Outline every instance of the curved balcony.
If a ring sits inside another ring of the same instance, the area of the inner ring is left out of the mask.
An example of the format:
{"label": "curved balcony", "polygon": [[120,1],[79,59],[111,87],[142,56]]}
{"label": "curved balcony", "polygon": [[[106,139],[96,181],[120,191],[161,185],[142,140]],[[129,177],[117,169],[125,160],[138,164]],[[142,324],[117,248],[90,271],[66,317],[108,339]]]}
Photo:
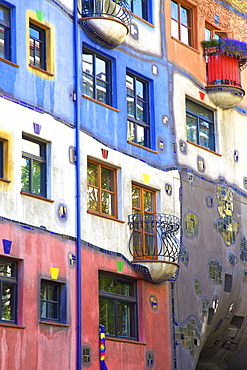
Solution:
{"label": "curved balcony", "polygon": [[151,280],[156,283],[159,283],[169,279],[175,274],[178,268],[178,264],[177,262],[180,252],[180,243],[176,236],[179,231],[180,225],[178,217],[166,214],[149,213],[128,215],[128,223],[131,230],[131,234],[129,242],[129,248],[130,252],[133,257],[133,264],[142,266],[148,269]]}
{"label": "curved balcony", "polygon": [[129,5],[127,0],[79,0],[80,5],[78,10],[81,16],[80,20],[83,28],[88,34],[92,38],[99,43],[109,48],[113,48],[119,45],[123,42],[129,31],[129,27],[131,19],[132,18]]}

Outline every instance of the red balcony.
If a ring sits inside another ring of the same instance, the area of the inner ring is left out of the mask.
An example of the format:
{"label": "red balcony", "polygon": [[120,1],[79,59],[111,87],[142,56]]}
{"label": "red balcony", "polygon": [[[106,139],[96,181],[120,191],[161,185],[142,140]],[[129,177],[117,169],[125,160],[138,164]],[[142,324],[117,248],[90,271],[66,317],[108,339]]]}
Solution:
{"label": "red balcony", "polygon": [[218,41],[214,40],[217,45],[213,47],[205,47],[205,52],[207,67],[207,84],[206,89],[212,102],[217,106],[225,109],[234,107],[240,103],[246,92],[242,89],[241,82],[241,70],[246,67],[247,53],[247,44],[235,40],[223,39]]}

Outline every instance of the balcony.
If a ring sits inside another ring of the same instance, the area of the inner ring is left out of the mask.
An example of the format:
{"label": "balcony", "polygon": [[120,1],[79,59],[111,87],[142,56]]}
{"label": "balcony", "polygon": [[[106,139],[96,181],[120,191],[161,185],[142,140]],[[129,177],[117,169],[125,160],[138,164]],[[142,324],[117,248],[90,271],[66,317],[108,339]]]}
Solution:
{"label": "balcony", "polygon": [[[241,76],[240,72],[245,68],[247,59],[247,44],[236,40],[226,39],[218,40],[212,40],[204,42],[204,55],[206,56],[207,80],[207,84],[206,89],[212,102],[216,105],[224,109],[232,108],[240,103],[245,95],[245,91],[242,89],[241,82]],[[210,47],[210,43],[214,45]]]}
{"label": "balcony", "polygon": [[80,5],[79,7],[79,11],[81,18],[79,19],[83,28],[93,40],[109,48],[113,48],[119,45],[123,42],[129,31],[129,27],[131,19],[131,14],[129,5],[127,0],[79,0]]}
{"label": "balcony", "polygon": [[178,264],[177,262],[180,251],[180,243],[176,236],[178,234],[180,226],[178,217],[171,215],[164,214],[136,213],[128,216],[128,222],[131,232],[129,243],[129,248],[130,252],[133,257],[132,265],[139,265],[146,268],[149,272],[149,276],[154,283],[160,283],[169,279],[175,274],[178,268]]}

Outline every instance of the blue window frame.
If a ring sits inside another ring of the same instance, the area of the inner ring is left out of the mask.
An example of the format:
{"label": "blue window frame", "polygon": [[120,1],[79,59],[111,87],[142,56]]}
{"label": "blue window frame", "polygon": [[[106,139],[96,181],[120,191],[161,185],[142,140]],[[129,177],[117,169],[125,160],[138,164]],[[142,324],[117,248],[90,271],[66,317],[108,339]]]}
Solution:
{"label": "blue window frame", "polygon": [[23,147],[21,167],[21,176],[22,190],[32,194],[40,195],[41,196],[46,197],[46,143],[27,136],[23,135],[22,142]]}
{"label": "blue window frame", "polygon": [[214,151],[215,149],[214,121],[214,113],[213,111],[194,102],[186,98],[186,114],[187,136],[188,140],[201,146]]}
{"label": "blue window frame", "polygon": [[60,323],[67,324],[67,315],[66,292],[66,285],[63,283],[57,281],[49,280],[42,279],[40,289],[40,319],[42,320]]}
{"label": "blue window frame", "polygon": [[1,299],[0,310],[0,322],[5,323],[17,323],[17,275],[18,271],[17,266],[17,262],[10,259],[0,257],[0,295]]}
{"label": "blue window frame", "polygon": [[108,336],[124,338],[128,338],[133,340],[137,340],[137,302],[136,281],[120,276],[100,273],[99,278],[99,300],[100,322],[105,328],[105,334]]}
{"label": "blue window frame", "polygon": [[30,50],[29,57],[29,64],[42,69],[46,71],[46,37],[45,30],[39,27],[34,24],[30,23],[29,30],[29,46]]}
{"label": "blue window frame", "polygon": [[83,93],[88,96],[101,102],[108,105],[112,105],[111,97],[112,93],[111,82],[111,62],[107,59],[100,55],[88,49],[84,48],[82,57],[83,71]]}
{"label": "blue window frame", "polygon": [[147,21],[149,20],[148,17],[148,0],[127,0],[129,4],[130,8],[132,12],[133,13],[139,17]]}
{"label": "blue window frame", "polygon": [[149,112],[149,83],[135,75],[127,72],[126,77],[126,88],[127,110],[128,132],[128,141],[147,147],[150,147],[150,135]]}
{"label": "blue window frame", "polygon": [[10,13],[10,9],[0,4],[0,57],[3,58],[7,60],[11,60],[11,34]]}

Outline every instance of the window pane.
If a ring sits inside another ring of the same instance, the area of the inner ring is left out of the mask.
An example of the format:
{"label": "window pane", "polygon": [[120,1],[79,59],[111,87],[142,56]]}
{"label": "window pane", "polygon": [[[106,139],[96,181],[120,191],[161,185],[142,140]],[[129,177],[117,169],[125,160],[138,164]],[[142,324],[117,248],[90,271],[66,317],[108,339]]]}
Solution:
{"label": "window pane", "polygon": [[210,110],[204,107],[189,100],[186,100],[186,107],[192,111],[197,113],[204,117],[213,122],[213,111]]}
{"label": "window pane", "polygon": [[197,130],[197,121],[196,117],[193,116],[187,113],[186,115],[187,133],[187,139],[195,143],[198,143]]}
{"label": "window pane", "polygon": [[145,112],[146,104],[141,101],[138,100],[137,103],[137,117],[135,117],[139,120],[143,122],[146,122],[146,116]]}
{"label": "window pane", "polygon": [[4,27],[0,27],[0,56],[1,58],[5,58],[5,33],[6,31]]}
{"label": "window pane", "polygon": [[140,231],[139,233],[136,229],[133,234],[133,250],[134,254],[141,255],[143,255],[144,254],[142,249],[143,245],[142,240],[142,235]]}
{"label": "window pane", "polygon": [[207,28],[205,28],[205,36],[204,36],[206,41],[209,41],[211,38],[211,30]]}
{"label": "window pane", "polygon": [[140,188],[138,188],[134,186],[132,186],[132,208],[136,208],[140,209]]}
{"label": "window pane", "polygon": [[138,80],[136,80],[136,90],[137,98],[139,99],[143,99],[143,100],[145,99],[144,92],[144,86],[143,82],[142,82]]}
{"label": "window pane", "polygon": [[199,127],[200,145],[206,148],[210,148],[210,124],[208,122],[201,120],[200,119]]}
{"label": "window pane", "polygon": [[101,297],[100,296],[99,302],[100,308],[99,306],[100,314],[100,324],[104,325],[105,329],[105,334],[108,334],[115,335],[115,326],[114,321],[115,323],[114,312],[114,300],[111,300],[107,298]]}
{"label": "window pane", "polygon": [[134,297],[135,296],[134,287],[134,282],[126,280],[115,278],[113,278],[109,276],[100,275],[99,278],[99,290],[102,291],[114,294],[118,294],[118,295]]}
{"label": "window pane", "polygon": [[88,209],[95,211],[99,211],[98,202],[98,192],[99,192],[97,188],[95,188],[88,186],[87,193],[87,205]]}
{"label": "window pane", "polygon": [[14,275],[13,264],[10,262],[0,261],[0,276],[11,277],[15,276]]}
{"label": "window pane", "polygon": [[93,55],[89,53],[87,53],[86,50],[83,54],[83,72],[86,72],[88,74],[93,75]]}
{"label": "window pane", "polygon": [[153,212],[153,193],[150,192],[146,190],[144,190],[144,211]]}
{"label": "window pane", "polygon": [[184,44],[188,45],[190,44],[189,37],[189,29],[187,27],[181,26],[181,40]]}
{"label": "window pane", "polygon": [[83,77],[83,92],[84,94],[93,98],[94,98],[94,92],[93,81],[93,77],[89,76],[84,74]]}
{"label": "window pane", "polygon": [[179,39],[179,24],[176,20],[175,22],[172,18],[171,23],[171,36],[177,39]]}
{"label": "window pane", "polygon": [[178,4],[173,1],[171,1],[171,18],[172,18],[178,21]]}
{"label": "window pane", "polygon": [[42,165],[40,162],[33,161],[32,170],[32,181],[33,179],[32,186],[32,192],[36,194],[40,194],[41,193],[42,169],[41,171]]}
{"label": "window pane", "polygon": [[181,6],[180,16],[181,18],[181,24],[187,26],[187,27],[191,26],[189,24],[189,10]]}
{"label": "window pane", "polygon": [[41,39],[40,34],[41,33],[37,30],[31,27],[30,28],[30,36],[34,38],[39,40]]}
{"label": "window pane", "polygon": [[101,203],[102,213],[110,215],[114,215],[115,214],[114,207],[114,195],[106,192],[104,191],[102,191],[102,196]]}
{"label": "window pane", "polygon": [[13,284],[3,283],[2,284],[2,315],[1,319],[4,320],[13,320],[15,319],[14,314],[14,301],[15,291],[15,287]]}
{"label": "window pane", "polygon": [[21,186],[22,190],[29,191],[30,191],[30,175],[29,171],[30,167],[30,160],[25,158],[22,158],[21,161]]}
{"label": "window pane", "polygon": [[47,286],[47,298],[48,300],[52,300],[55,301],[56,299],[56,290],[57,288],[55,286],[51,285],[52,286]]}
{"label": "window pane", "polygon": [[4,22],[5,24],[9,24],[10,19],[9,18],[9,10],[0,5],[0,21]]}
{"label": "window pane", "polygon": [[133,77],[132,77],[128,75],[126,75],[126,82],[127,94],[131,96],[134,96],[134,81]]}
{"label": "window pane", "polygon": [[40,156],[40,144],[24,139],[22,139],[22,145],[23,151],[36,156]]}
{"label": "window pane", "polygon": [[97,80],[96,83],[96,99],[101,102],[107,104],[107,90],[108,86],[103,81],[99,80]]}
{"label": "window pane", "polygon": [[56,303],[48,303],[47,306],[47,318],[54,319],[58,319],[58,312],[57,308],[58,304]]}
{"label": "window pane", "polygon": [[135,102],[134,97],[127,96],[127,114],[132,117],[135,117]]}
{"label": "window pane", "polygon": [[145,141],[144,138],[145,132],[144,127],[143,127],[139,125],[135,124],[135,133],[136,141],[134,141],[140,145],[144,146],[145,145]]}
{"label": "window pane", "polygon": [[117,332],[118,336],[130,337],[131,336],[130,325],[130,316],[131,304],[124,302],[118,301],[117,304]]}
{"label": "window pane", "polygon": [[102,166],[101,169],[101,188],[105,190],[114,191],[114,171],[109,169]]}
{"label": "window pane", "polygon": [[90,162],[88,162],[87,167],[87,181],[88,185],[98,186],[98,165]]}
{"label": "window pane", "polygon": [[95,71],[97,78],[99,78],[103,80],[103,81],[107,81],[106,68],[106,62],[103,60],[97,57],[96,58],[96,71]]}

